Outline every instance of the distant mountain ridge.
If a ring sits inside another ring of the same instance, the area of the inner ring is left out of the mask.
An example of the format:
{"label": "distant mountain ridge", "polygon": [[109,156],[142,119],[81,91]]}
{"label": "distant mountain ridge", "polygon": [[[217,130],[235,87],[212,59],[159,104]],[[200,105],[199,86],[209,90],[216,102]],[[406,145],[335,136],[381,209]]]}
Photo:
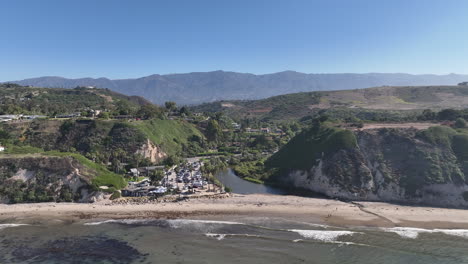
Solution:
{"label": "distant mountain ridge", "polygon": [[453,74],[445,75],[416,75],[400,73],[332,74],[308,74],[292,71],[287,71],[269,74],[255,75],[256,74],[219,71],[211,72],[198,72],[162,75],[156,74],[144,77],[132,79],[85,78],[75,79],[69,79],[61,77],[43,77],[20,80],[11,82],[23,85],[29,85],[41,87],[73,88],[77,86],[95,86],[101,88],[107,88],[124,94],[141,96],[155,103],[161,104],[167,101],[174,101],[180,104],[197,104],[219,100],[248,99],[259,99],[277,95],[300,92],[332,90],[341,90],[374,87],[386,85],[391,86],[451,85],[455,85],[468,80],[468,75]]}

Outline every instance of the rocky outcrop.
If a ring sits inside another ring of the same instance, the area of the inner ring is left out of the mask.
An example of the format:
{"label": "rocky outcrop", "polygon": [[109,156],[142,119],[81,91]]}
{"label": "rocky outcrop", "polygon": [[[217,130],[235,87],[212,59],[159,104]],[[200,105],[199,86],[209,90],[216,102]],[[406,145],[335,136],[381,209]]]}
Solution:
{"label": "rocky outcrop", "polygon": [[137,151],[136,154],[142,155],[145,158],[149,160],[153,163],[158,163],[163,160],[167,157],[167,154],[154,144],[148,139],[147,139],[146,143],[141,146]]}
{"label": "rocky outcrop", "polygon": [[78,161],[71,157],[58,157],[34,155],[21,157],[13,156],[0,158],[0,201],[7,202],[44,202],[48,201],[85,202],[92,202],[103,198],[103,193],[95,190],[92,185],[92,179],[96,176],[96,172],[84,166]]}
{"label": "rocky outcrop", "polygon": [[283,184],[307,189],[330,197],[353,200],[399,202],[451,207],[468,207],[468,187],[466,179],[465,159],[455,149],[450,140],[456,132],[438,128],[433,131],[418,131],[414,129],[374,129],[354,132],[357,142],[357,146],[352,148],[343,148],[333,152],[324,154],[310,162],[310,168],[292,168],[284,169],[279,179]]}

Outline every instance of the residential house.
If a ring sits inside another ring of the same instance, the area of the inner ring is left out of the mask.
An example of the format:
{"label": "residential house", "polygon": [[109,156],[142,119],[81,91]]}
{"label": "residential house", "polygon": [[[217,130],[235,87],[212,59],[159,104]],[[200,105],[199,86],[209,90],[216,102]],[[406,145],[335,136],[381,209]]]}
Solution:
{"label": "residential house", "polygon": [[241,125],[235,122],[231,122],[233,123],[231,124],[233,128],[237,130],[241,128]]}

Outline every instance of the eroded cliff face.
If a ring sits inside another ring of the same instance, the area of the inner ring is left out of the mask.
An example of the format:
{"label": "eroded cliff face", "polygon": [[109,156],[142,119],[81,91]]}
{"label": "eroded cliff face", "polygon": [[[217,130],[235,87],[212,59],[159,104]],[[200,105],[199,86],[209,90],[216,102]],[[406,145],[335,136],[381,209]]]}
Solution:
{"label": "eroded cliff face", "polygon": [[124,152],[129,159],[135,154],[139,154],[151,160],[151,162],[158,162],[165,158],[167,154],[161,150],[161,147],[156,145],[140,131],[136,128],[124,122],[109,122],[98,120],[78,120],[74,121],[48,120],[36,120],[28,126],[21,126],[21,124],[10,124],[4,128],[16,137],[22,138],[26,144],[46,150],[77,151],[83,155],[94,154],[98,153],[105,160],[113,152],[118,150]]}
{"label": "eroded cliff face", "polygon": [[143,157],[148,159],[153,163],[157,163],[163,160],[167,157],[167,154],[161,150],[161,148],[157,146],[148,139],[147,139],[146,143],[141,146],[136,152],[136,154],[142,155]]}
{"label": "eroded cliff face", "polygon": [[98,191],[93,191],[91,180],[95,176],[96,172],[84,166],[72,157],[54,157],[33,155],[22,157],[0,157],[0,202],[6,203],[17,202],[46,202],[50,201],[83,202],[93,202],[103,198],[103,193]]}
{"label": "eroded cliff face", "polygon": [[463,165],[465,161],[456,155],[451,144],[433,143],[427,141],[420,135],[420,131],[412,129],[374,129],[354,132],[358,145],[354,148],[342,149],[316,159],[313,166],[309,169],[290,169],[280,179],[283,183],[306,189],[332,197],[353,200],[382,201],[412,203],[454,207],[468,207],[468,187],[465,176],[466,172]]}

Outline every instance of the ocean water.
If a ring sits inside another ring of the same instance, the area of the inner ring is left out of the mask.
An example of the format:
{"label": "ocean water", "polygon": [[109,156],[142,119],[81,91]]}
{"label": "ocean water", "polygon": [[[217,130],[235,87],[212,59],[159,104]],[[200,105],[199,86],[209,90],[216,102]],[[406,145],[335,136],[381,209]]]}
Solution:
{"label": "ocean water", "polygon": [[468,230],[397,228],[382,229],[376,228],[341,228],[290,221],[274,218],[244,218],[217,220],[184,219],[166,220],[115,220],[68,222],[52,222],[37,221],[27,224],[21,224],[9,222],[0,223],[0,263],[256,263],[364,263],[414,263],[428,264],[435,263],[453,264],[468,263]]}

